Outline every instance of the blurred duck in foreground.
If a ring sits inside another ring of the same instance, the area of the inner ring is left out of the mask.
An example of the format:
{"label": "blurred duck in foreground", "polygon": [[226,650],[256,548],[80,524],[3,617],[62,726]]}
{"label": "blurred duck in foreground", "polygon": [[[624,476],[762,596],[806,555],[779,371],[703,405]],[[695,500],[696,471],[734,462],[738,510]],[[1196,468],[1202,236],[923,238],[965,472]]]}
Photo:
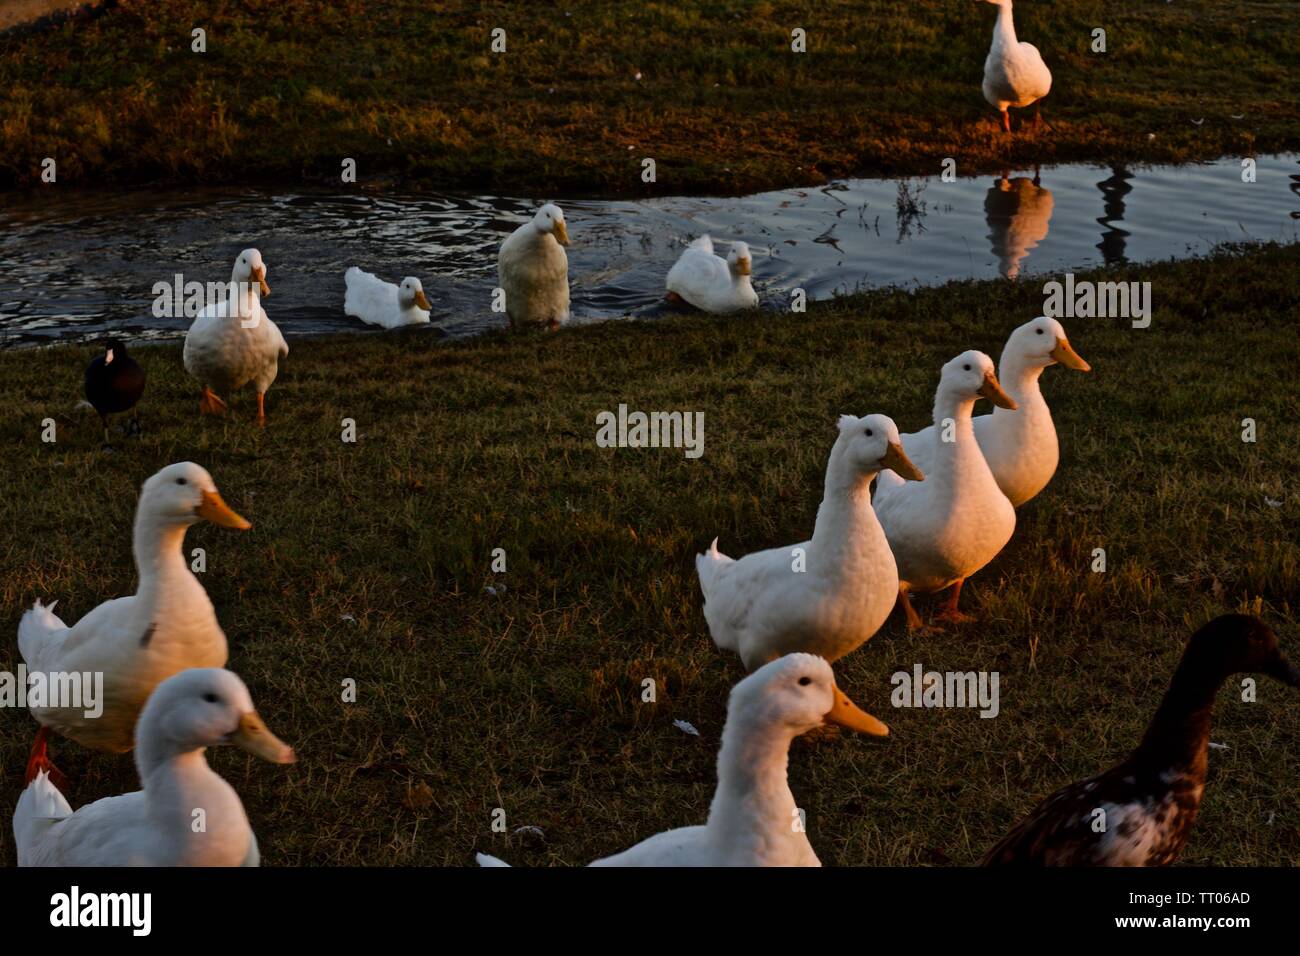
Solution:
{"label": "blurred duck in foreground", "polygon": [[237,792],[210,768],[204,756],[205,748],[231,744],[274,764],[294,763],[294,751],[274,736],[256,712],[243,680],[225,669],[188,669],[160,683],[145,706],[137,726],[135,758],[142,790],[102,799],[74,811],[43,770],[26,787],[15,809],[13,825],[19,866],[258,866],[260,859],[258,845]]}
{"label": "blurred duck in foreground", "polygon": [[936,592],[952,587],[951,595],[936,619],[959,622],[969,619],[956,608],[963,582],[995,558],[1011,538],[1015,525],[1015,509],[997,484],[975,437],[971,413],[978,398],[987,398],[1002,409],[1015,410],[1018,404],[1001,389],[990,357],[974,350],[962,353],[943,367],[933,409],[933,428],[927,439],[915,443],[919,456],[921,445],[929,444],[925,482],[906,482],[891,470],[882,471],[876,485],[875,510],[897,563],[900,582],[897,600],[904,610],[910,630],[923,626],[909,599],[909,591]]}
{"label": "blurred duck in foreground", "polygon": [[[817,656],[793,653],[767,664],[732,688],[717,764],[718,784],[706,824],[667,831],[654,836],[621,853],[595,861],[592,866],[684,867],[689,866],[821,866],[799,822],[799,812],[787,780],[788,749],[794,738],[827,722],[880,737],[888,733],[883,724],[858,709],[837,687],[829,663]],[[508,866],[496,857],[477,854],[481,866]]]}
{"label": "blurred duck in foreground", "polygon": [[1013,21],[1012,0],[984,0],[999,8],[991,46],[985,61],[982,89],[985,99],[1000,112],[1002,128],[1007,133],[1011,132],[1008,107],[1022,108],[1037,104],[1034,119],[1034,129],[1041,123],[1041,100],[1050,92],[1052,77],[1037,48],[1031,44],[1018,41]]}
{"label": "blurred duck in foreground", "polygon": [[1300,674],[1279,648],[1275,634],[1257,618],[1232,613],[1212,620],[1191,637],[1164,697],[1137,749],[1124,762],[1097,776],[1066,786],[1042,802],[984,857],[982,865],[1085,866],[1159,866],[1172,864],[1186,845],[1203,797],[1207,769],[1211,714],[1216,695],[1228,678],[1241,673],[1266,675],[1292,687],[1300,688]]}
{"label": "blurred duck in foreground", "polygon": [[202,520],[244,531],[252,526],[224,503],[208,471],[188,461],[168,466],[144,482],[135,518],[134,553],[139,579],[136,594],[99,604],[70,628],[54,614],[54,604],[45,607],[40,601],[20,619],[18,633],[19,650],[30,672],[95,672],[103,675],[103,714],[91,717],[81,706],[31,707],[32,714],[41,725],[26,772],[29,781],[40,771],[53,772],[46,750],[50,730],[98,751],[123,752],[132,748],[137,719],[150,693],[161,681],[188,667],[224,667],[228,654],[227,642],[205,590],[191,571],[182,547],[187,528]]}
{"label": "blurred duck in foreground", "polygon": [[713,242],[707,234],[691,242],[668,273],[666,282],[668,300],[679,304],[683,302],[708,313],[724,314],[758,307],[759,298],[752,286],[752,259],[748,245],[741,241],[733,242],[726,260],[715,254]]}
{"label": "blurred duck in foreground", "polygon": [[750,671],[784,654],[801,650],[834,661],[866,642],[884,623],[897,600],[899,576],[893,553],[872,507],[870,483],[886,467],[902,478],[919,481],[925,478],[904,452],[896,425],[889,417],[877,414],[860,418],[846,414],[839,419],[839,434],[831,450],[826,471],[824,493],[811,540],[796,545],[760,551],[735,560],[719,552],[716,538],[707,552],[696,557],[696,568],[705,601],[704,614],[714,641],[720,649],[737,651]]}

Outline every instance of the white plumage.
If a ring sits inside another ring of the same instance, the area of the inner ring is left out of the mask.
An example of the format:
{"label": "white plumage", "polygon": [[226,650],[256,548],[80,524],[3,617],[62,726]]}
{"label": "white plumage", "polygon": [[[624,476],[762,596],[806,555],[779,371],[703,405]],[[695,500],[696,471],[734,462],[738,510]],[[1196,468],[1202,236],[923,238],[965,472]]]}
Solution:
{"label": "white plumage", "polygon": [[205,590],[191,570],[182,549],[186,528],[204,519],[227,527],[246,529],[251,526],[223,502],[207,470],[188,462],[169,465],[144,482],[135,518],[134,551],[139,580],[136,594],[99,604],[70,628],[40,601],[20,619],[18,647],[29,671],[103,673],[104,714],[88,717],[80,707],[32,707],[32,714],[41,725],[93,749],[120,753],[131,748],[137,718],[148,696],[161,681],[186,668],[224,666],[228,655],[227,642]]}
{"label": "white plumage", "polygon": [[928,466],[924,482],[904,482],[890,470],[880,473],[873,504],[897,562],[901,597],[911,628],[921,625],[907,597],[909,591],[934,592],[957,584],[944,617],[961,620],[956,605],[961,583],[993,559],[1009,541],[1015,528],[1015,509],[998,486],[974,436],[971,413],[976,400],[982,396],[1012,410],[1016,403],[1000,389],[991,359],[982,352],[968,350],[944,365],[933,408],[934,429],[929,436]]}
{"label": "white plumage", "polygon": [[713,242],[708,235],[703,235],[691,242],[667,274],[666,289],[697,308],[710,313],[723,314],[757,307],[759,300],[751,282],[752,258],[747,243],[735,241],[726,259],[715,255]]}
{"label": "white plumage", "polygon": [[895,423],[883,414],[859,418],[845,414],[839,421],[839,434],[829,456],[822,499],[811,541],[750,554],[737,561],[718,552],[716,539],[709,552],[696,556],[696,567],[705,600],[704,615],[718,648],[737,651],[750,671],[784,654],[801,650],[834,661],[867,641],[885,621],[897,600],[899,578],[895,560],[872,506],[870,484],[883,468],[893,468],[919,480],[922,476],[905,455]]}
{"label": "white plumage", "polygon": [[246,686],[234,673],[216,668],[187,670],[160,684],[143,710],[136,734],[136,762],[142,790],[93,802],[75,812],[42,771],[21,794],[14,813],[13,824],[19,866],[258,866],[259,848],[237,792],[209,768],[202,751],[207,747],[231,743],[274,763],[292,763],[293,751],[272,735],[255,711]]}
{"label": "white plumage", "polygon": [[389,329],[415,324],[428,323],[431,307],[424,293],[421,281],[415,277],[405,277],[400,284],[389,283],[353,265],[345,273],[346,288],[344,308],[346,313],[367,323]]}
{"label": "white plumage", "polygon": [[223,411],[227,404],[219,397],[251,383],[256,388],[259,424],[265,420],[264,397],[277,376],[279,359],[288,355],[288,347],[279,329],[269,318],[261,305],[261,296],[269,294],[264,263],[258,249],[245,249],[237,259],[232,271],[230,295],[206,307],[194,321],[185,338],[183,354],[185,368],[204,387],[200,411],[211,413]]}
{"label": "white plumage", "polygon": [[[794,738],[822,724],[833,723],[873,735],[888,733],[882,724],[856,707],[836,686],[831,666],[821,658],[810,654],[792,654],[770,662],[732,688],[717,764],[718,782],[706,824],[662,832],[620,853],[595,861],[592,866],[686,867],[691,866],[821,866],[806,834],[787,780],[788,749]],[[477,860],[483,867],[508,865],[494,857],[478,853]]]}
{"label": "white plumage", "polygon": [[985,0],[999,7],[991,47],[985,61],[982,89],[985,99],[1000,112],[1004,130],[1010,132],[1009,107],[1026,107],[1040,100],[1047,95],[1051,87],[1052,77],[1037,48],[1031,44],[1018,41],[1013,21],[1012,0]]}
{"label": "white plumage", "polygon": [[[1090,367],[1070,346],[1064,328],[1054,319],[1043,315],[1017,328],[1009,337],[1002,353],[998,374],[999,384],[1018,406],[1014,411],[995,406],[991,414],[974,417],[972,421],[976,441],[1001,491],[1017,508],[1035,496],[1050,482],[1059,461],[1058,439],[1051,415],[1038,383],[1043,370],[1058,362],[1078,371],[1090,371]],[[901,437],[904,450],[917,466],[926,471],[933,470],[934,426]]]}
{"label": "white plumage", "polygon": [[568,321],[570,315],[567,255],[563,247],[569,244],[567,228],[562,209],[549,203],[540,208],[531,221],[520,226],[503,241],[498,255],[498,281],[505,295],[505,308],[511,323],[516,326],[556,328]]}

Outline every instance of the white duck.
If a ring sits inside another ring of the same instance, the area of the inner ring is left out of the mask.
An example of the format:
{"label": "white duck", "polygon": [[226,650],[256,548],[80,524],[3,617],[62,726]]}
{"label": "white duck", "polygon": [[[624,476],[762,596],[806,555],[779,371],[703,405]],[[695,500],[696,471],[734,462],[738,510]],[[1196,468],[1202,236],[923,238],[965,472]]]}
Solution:
{"label": "white duck", "polygon": [[716,538],[709,551],[696,557],[696,568],[705,600],[704,615],[715,643],[720,649],[737,651],[750,671],[784,654],[799,651],[817,654],[832,662],[867,641],[887,619],[897,599],[899,577],[893,554],[872,506],[870,487],[875,475],[885,468],[919,482],[923,477],[904,452],[894,421],[880,414],[858,418],[847,414],[839,419],[839,434],[830,452],[822,500],[811,540],[793,546],[769,549],[734,560],[718,551]]}
{"label": "white duck", "polygon": [[1035,129],[1040,125],[1041,100],[1051,89],[1052,76],[1037,48],[1030,44],[1018,41],[1013,21],[1012,0],[984,0],[999,8],[991,46],[985,61],[982,89],[985,99],[1000,112],[1003,130],[1009,133],[1011,129],[1008,107],[1022,108],[1037,103],[1034,120]]}
{"label": "white duck", "polygon": [[207,470],[186,461],[168,466],[144,482],[134,522],[134,556],[139,575],[137,593],[98,605],[70,628],[40,601],[22,616],[18,630],[18,647],[29,671],[103,673],[103,714],[89,717],[83,707],[32,707],[32,714],[41,725],[29,765],[29,774],[40,768],[52,769],[45,751],[51,729],[92,749],[119,753],[131,749],[136,721],[148,696],[161,681],[188,667],[224,667],[228,654],[227,642],[205,590],[190,569],[182,549],[186,529],[201,520],[242,530],[252,526],[224,503]]}
{"label": "white duck", "polygon": [[[618,854],[595,861],[592,866],[686,867],[691,866],[821,866],[799,822],[798,809],[787,780],[788,750],[793,739],[827,722],[876,736],[887,735],[887,727],[855,706],[837,687],[830,664],[815,655],[795,653],[770,662],[732,688],[717,764],[718,782],[706,824],[662,832]],[[503,861],[485,854],[476,855],[480,866],[507,866]]]}
{"label": "white duck", "polygon": [[895,475],[883,471],[877,484],[874,507],[897,562],[900,582],[898,597],[911,629],[922,625],[909,600],[909,591],[934,592],[956,585],[938,618],[959,621],[967,619],[956,609],[962,582],[992,560],[1010,540],[1015,526],[1015,509],[997,484],[974,436],[971,413],[976,400],[983,396],[1001,407],[1014,410],[1017,403],[1000,388],[991,359],[984,353],[972,350],[963,353],[944,365],[933,408],[934,429],[928,439],[930,465],[924,483],[903,482]]}
{"label": "white duck", "polygon": [[431,306],[424,293],[420,279],[416,277],[405,277],[399,285],[387,282],[354,266],[345,271],[345,313],[367,323],[389,329],[416,324],[428,323]]}
{"label": "white duck", "polygon": [[[137,726],[135,760],[143,790],[91,802],[74,812],[44,771],[38,773],[21,795],[12,819],[19,866],[259,866],[258,845],[237,792],[210,768],[203,753],[206,747],[232,744],[273,763],[287,764],[295,761],[293,750],[275,737],[257,714],[242,679],[219,667],[185,670],[161,683],[146,703]],[[195,826],[201,809],[203,826]]]}
{"label": "white duck", "polygon": [[[972,418],[975,437],[998,486],[1016,508],[1037,495],[1050,482],[1059,461],[1058,441],[1051,414],[1040,389],[1039,379],[1044,369],[1058,362],[1072,369],[1088,372],[1092,367],[1073,350],[1059,321],[1042,315],[1014,330],[1002,351],[998,374],[999,384],[1018,406],[1015,411],[994,407],[992,414]],[[903,449],[919,468],[932,471],[933,425],[922,430],[902,437]]]}
{"label": "white duck", "polygon": [[514,326],[543,326],[554,329],[569,320],[568,260],[564,248],[569,242],[564,214],[557,205],[549,203],[542,206],[530,221],[520,226],[503,241],[498,256],[498,286],[504,291],[506,313]]}
{"label": "white duck", "polygon": [[733,243],[726,260],[715,254],[713,242],[708,235],[703,235],[691,242],[668,273],[666,284],[669,300],[676,298],[709,313],[724,314],[758,307],[759,298],[752,286],[752,258],[747,244],[739,241]]}
{"label": "white duck", "polygon": [[225,410],[227,406],[217,393],[229,393],[249,383],[254,385],[257,395],[259,424],[265,424],[265,394],[278,375],[278,360],[288,355],[288,347],[279,329],[269,318],[261,305],[261,296],[269,295],[265,265],[259,250],[251,248],[241,252],[233,267],[229,295],[221,301],[208,305],[192,323],[185,340],[183,354],[185,368],[203,387],[200,412],[216,414]]}

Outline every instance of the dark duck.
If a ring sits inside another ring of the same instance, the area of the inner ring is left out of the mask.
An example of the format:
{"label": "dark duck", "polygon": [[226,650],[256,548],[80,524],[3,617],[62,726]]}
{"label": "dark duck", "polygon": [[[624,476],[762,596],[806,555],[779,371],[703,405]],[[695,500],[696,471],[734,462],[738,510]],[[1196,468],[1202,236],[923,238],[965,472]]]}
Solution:
{"label": "dark duck", "polygon": [[1265,675],[1300,689],[1300,674],[1279,649],[1275,634],[1258,618],[1234,614],[1218,617],[1192,635],[1166,693],[1137,749],[1124,762],[1097,776],[1067,786],[1046,799],[986,854],[981,865],[1078,866],[1164,866],[1174,862],[1187,842],[1202,799],[1206,779],[1211,713],[1216,694],[1231,675],[1243,673]]}
{"label": "dark duck", "polygon": [[144,370],[127,352],[125,345],[118,339],[109,339],[103,343],[103,351],[92,359],[85,371],[84,388],[86,399],[100,416],[103,424],[105,446],[109,448],[109,416],[133,410],[144,392],[146,379]]}

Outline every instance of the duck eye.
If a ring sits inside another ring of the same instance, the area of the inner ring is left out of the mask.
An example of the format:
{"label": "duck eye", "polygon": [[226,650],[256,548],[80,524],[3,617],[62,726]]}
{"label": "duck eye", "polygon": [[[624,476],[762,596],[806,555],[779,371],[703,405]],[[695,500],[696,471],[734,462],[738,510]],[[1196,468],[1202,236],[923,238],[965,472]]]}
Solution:
{"label": "duck eye", "polygon": [[802,676],[798,682],[800,686],[806,686],[811,685],[812,681],[811,677],[807,676]]}
{"label": "duck eye", "polygon": [[971,370],[971,366],[970,364],[966,364],[963,366],[964,370],[969,371]]}
{"label": "duck eye", "polygon": [[176,479],[176,484],[183,486],[188,483],[186,478],[181,477]]}
{"label": "duck eye", "polygon": [[219,698],[217,694],[210,692],[203,695],[203,699],[207,702],[212,703],[219,703]]}
{"label": "duck eye", "polygon": [[1038,328],[1037,330],[1036,328],[1036,333],[1040,335],[1044,334],[1044,330],[1042,328]]}
{"label": "duck eye", "polygon": [[867,430],[866,428],[865,434],[868,438],[873,436],[873,430],[868,428]]}

